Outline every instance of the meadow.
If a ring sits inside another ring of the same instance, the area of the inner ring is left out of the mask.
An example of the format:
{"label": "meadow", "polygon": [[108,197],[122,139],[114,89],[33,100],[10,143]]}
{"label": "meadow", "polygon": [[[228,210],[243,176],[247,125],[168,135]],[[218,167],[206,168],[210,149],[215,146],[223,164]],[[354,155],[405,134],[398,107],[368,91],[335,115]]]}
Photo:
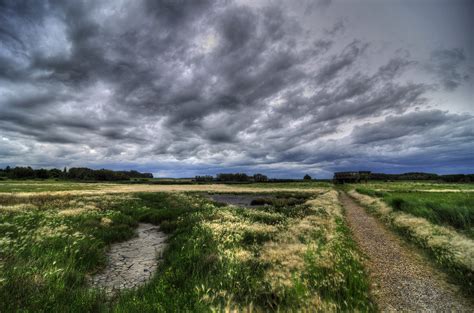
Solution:
{"label": "meadow", "polygon": [[446,192],[437,192],[419,191],[411,189],[405,190],[398,188],[394,190],[389,190],[381,191],[372,189],[365,186],[355,188],[360,193],[381,198],[396,211],[402,211],[418,217],[422,217],[435,224],[451,227],[474,239],[474,193],[470,192],[458,192],[454,191]]}
{"label": "meadow", "polygon": [[448,183],[425,181],[405,181],[385,182],[371,181],[362,185],[364,189],[375,191],[384,191],[417,192],[423,191],[434,192],[444,192],[442,191],[458,192],[462,191],[469,192],[474,192],[474,184],[462,183]]}
{"label": "meadow", "polygon": [[[109,193],[98,187],[99,193],[83,194],[82,184],[61,186],[54,184],[43,187],[69,191],[65,193],[39,192],[18,196],[13,193],[0,195],[0,311],[49,312],[53,311],[130,312],[152,312],[189,311],[208,312],[217,310],[286,311],[318,308],[322,311],[376,311],[369,292],[369,281],[363,266],[363,258],[359,252],[344,221],[343,210],[338,201],[337,192],[331,188],[295,189],[291,192],[275,191],[268,187],[266,193],[278,200],[261,207],[244,208],[212,202],[199,190],[164,192],[145,192]],[[107,246],[132,238],[139,222],[158,224],[169,236],[163,260],[153,278],[144,286],[109,297],[102,290],[90,288],[87,278],[105,267]],[[26,182],[22,191],[27,193],[37,183]],[[79,188],[76,193],[70,192],[75,187]]]}
{"label": "meadow", "polygon": [[[57,311],[89,312],[250,311],[359,311],[366,312],[377,311],[371,292],[371,283],[364,265],[366,261],[353,240],[337,195],[344,190],[401,235],[428,251],[434,260],[455,277],[472,295],[474,276],[474,243],[472,233],[473,185],[408,182],[376,183],[345,185],[339,190],[327,182],[258,183],[229,185],[218,184],[159,185],[147,184],[87,183],[48,180],[44,181],[0,181],[0,312],[46,312]],[[148,283],[136,289],[119,292],[112,297],[103,290],[90,287],[90,278],[107,266],[106,254],[111,244],[132,239],[139,223],[150,223],[159,226],[168,236],[168,243],[157,271]],[[212,201],[212,194],[227,195],[254,195],[253,207],[243,207]]]}
{"label": "meadow", "polygon": [[25,192],[29,193],[40,192],[64,191],[87,190],[97,190],[107,184],[87,183],[82,183],[60,180],[56,180],[50,179],[52,180],[0,180],[0,193],[12,193]]}

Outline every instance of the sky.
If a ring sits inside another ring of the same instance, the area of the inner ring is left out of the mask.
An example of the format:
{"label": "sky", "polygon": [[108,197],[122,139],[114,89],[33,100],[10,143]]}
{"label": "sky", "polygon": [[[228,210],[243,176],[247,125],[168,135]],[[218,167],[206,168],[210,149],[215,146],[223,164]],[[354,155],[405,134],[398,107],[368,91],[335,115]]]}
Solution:
{"label": "sky", "polygon": [[334,171],[357,170],[392,173],[423,171],[441,174],[474,173],[474,0],[364,0],[220,1],[200,0],[0,1],[0,166],[64,167],[85,166],[93,168],[134,169],[153,173],[158,177],[187,177],[225,172],[263,173],[271,177],[298,178],[307,173],[318,178],[330,178]]}

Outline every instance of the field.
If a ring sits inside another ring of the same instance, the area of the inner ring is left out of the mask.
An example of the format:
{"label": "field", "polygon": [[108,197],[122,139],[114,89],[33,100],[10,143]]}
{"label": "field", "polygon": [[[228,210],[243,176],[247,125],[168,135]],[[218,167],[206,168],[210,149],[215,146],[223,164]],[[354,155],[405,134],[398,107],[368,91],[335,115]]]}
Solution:
{"label": "field", "polygon": [[[240,185],[186,185],[106,184],[24,181],[1,181],[0,192],[0,311],[50,312],[55,311],[99,312],[242,311],[377,311],[377,305],[371,294],[371,282],[365,266],[366,259],[353,240],[338,195],[338,190],[328,183],[296,183]],[[440,193],[415,190],[412,185],[399,183],[346,186],[356,196],[380,200],[392,214],[402,212],[414,218],[424,217],[429,225],[446,228],[449,232],[460,236],[471,246],[472,217],[473,201],[470,192]],[[115,293],[112,297],[103,290],[90,287],[89,278],[103,270],[107,263],[106,254],[110,245],[132,239],[138,223],[150,223],[159,226],[168,236],[168,244],[156,273],[148,283],[138,288]],[[208,196],[215,194],[247,194],[258,198],[254,207],[241,207],[212,201]],[[428,184],[418,187],[441,190],[454,186],[432,186]],[[457,190],[472,190],[469,185],[455,185]]]}
{"label": "field", "polygon": [[393,191],[416,192],[424,191],[433,192],[441,192],[445,191],[454,192],[459,192],[463,191],[468,192],[474,192],[474,184],[452,183],[423,182],[402,181],[400,182],[372,182],[363,184],[363,187],[375,191]]}
{"label": "field", "polygon": [[[380,197],[396,211],[402,211],[418,217],[424,218],[435,224],[451,227],[474,239],[474,195],[472,185],[461,185],[457,186],[445,185],[424,185],[402,184],[400,185],[389,185],[382,189],[377,186],[368,186],[356,187],[357,192],[368,195]],[[445,191],[452,188],[452,191],[447,192]]]}
{"label": "field", "polygon": [[66,191],[89,190],[97,190],[104,186],[103,184],[81,183],[70,182],[64,181],[46,180],[42,181],[34,180],[17,180],[19,181],[11,180],[0,180],[0,193],[38,192],[59,191]]}
{"label": "field", "polygon": [[[18,197],[4,195],[0,197],[1,213],[0,219],[1,249],[0,303],[4,306],[2,311],[64,311],[72,308],[76,311],[202,311],[244,308],[281,310],[316,306],[330,310],[373,310],[373,305],[369,296],[369,285],[357,250],[345,225],[336,192],[329,189],[318,189],[314,192],[282,194],[272,205],[248,209],[214,203],[196,192],[150,193],[127,193],[84,195],[44,193]],[[147,285],[131,292],[125,292],[110,301],[102,291],[88,288],[87,277],[105,266],[105,248],[112,243],[130,239],[138,222],[158,224],[170,235],[162,266]]]}

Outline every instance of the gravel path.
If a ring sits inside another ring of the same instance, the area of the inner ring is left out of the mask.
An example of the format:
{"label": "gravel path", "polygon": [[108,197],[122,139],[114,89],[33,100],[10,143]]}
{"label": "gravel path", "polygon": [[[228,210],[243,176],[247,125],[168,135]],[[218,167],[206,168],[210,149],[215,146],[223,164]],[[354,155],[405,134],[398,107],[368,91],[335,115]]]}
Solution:
{"label": "gravel path", "polygon": [[345,208],[348,223],[353,233],[354,238],[363,252],[368,256],[367,266],[372,284],[372,292],[380,310],[385,311],[401,311],[460,312],[474,312],[474,305],[460,293],[460,288],[450,283],[446,275],[432,266],[425,256],[409,246],[368,213],[345,193],[340,193],[340,201]]}
{"label": "gravel path", "polygon": [[120,289],[131,288],[144,284],[147,280],[151,278],[157,267],[158,259],[165,247],[166,235],[160,231],[158,227],[151,224],[141,223],[137,230],[138,236],[130,240],[112,245],[108,253],[108,263],[106,268],[101,272],[91,278],[91,285],[97,287],[104,288],[107,293],[112,293]]}

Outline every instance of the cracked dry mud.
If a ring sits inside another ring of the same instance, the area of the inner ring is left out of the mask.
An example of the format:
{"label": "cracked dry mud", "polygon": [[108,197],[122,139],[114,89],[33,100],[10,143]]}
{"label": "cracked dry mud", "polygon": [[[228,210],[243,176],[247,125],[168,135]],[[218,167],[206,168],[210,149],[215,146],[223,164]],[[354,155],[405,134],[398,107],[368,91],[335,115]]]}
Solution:
{"label": "cracked dry mud", "polygon": [[91,278],[91,285],[95,287],[102,288],[108,293],[112,293],[119,290],[129,288],[133,288],[141,285],[151,278],[153,274],[156,270],[158,261],[161,256],[166,244],[166,235],[158,229],[160,227],[150,224],[140,223],[137,229],[138,236],[130,240],[112,245],[107,254],[108,264],[104,270]]}
{"label": "cracked dry mud", "polygon": [[422,312],[474,312],[474,304],[462,294],[459,287],[448,282],[447,275],[432,266],[430,261],[424,256],[404,242],[397,236],[387,229],[377,219],[370,215],[360,206],[344,193],[340,193],[341,204],[345,207],[347,220],[355,240],[364,254],[368,256],[367,266],[372,284],[372,292],[380,310],[385,311]]}

